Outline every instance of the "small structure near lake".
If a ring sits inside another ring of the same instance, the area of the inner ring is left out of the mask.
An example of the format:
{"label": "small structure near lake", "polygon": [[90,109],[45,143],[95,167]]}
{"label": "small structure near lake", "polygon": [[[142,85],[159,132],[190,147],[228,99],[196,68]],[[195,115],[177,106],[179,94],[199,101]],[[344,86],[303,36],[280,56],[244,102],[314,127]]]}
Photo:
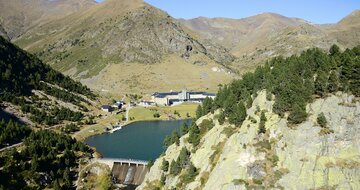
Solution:
{"label": "small structure near lake", "polygon": [[101,108],[102,111],[107,112],[111,112],[112,111],[112,107],[108,105],[102,105]]}

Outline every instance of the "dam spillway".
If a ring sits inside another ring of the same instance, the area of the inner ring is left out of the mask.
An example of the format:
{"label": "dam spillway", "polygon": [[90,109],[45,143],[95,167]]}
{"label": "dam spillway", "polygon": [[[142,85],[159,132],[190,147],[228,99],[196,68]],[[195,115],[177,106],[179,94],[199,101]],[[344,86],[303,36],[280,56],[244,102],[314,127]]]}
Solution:
{"label": "dam spillway", "polygon": [[129,185],[140,185],[143,181],[148,170],[145,164],[132,163],[120,162],[114,162],[112,169],[112,175],[116,183],[120,184]]}

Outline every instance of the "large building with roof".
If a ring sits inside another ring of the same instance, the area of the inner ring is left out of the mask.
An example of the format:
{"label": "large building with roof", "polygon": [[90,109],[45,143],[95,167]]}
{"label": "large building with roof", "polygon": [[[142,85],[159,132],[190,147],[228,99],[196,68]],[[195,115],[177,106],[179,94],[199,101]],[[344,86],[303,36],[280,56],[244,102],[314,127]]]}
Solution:
{"label": "large building with roof", "polygon": [[200,103],[204,101],[207,97],[214,99],[217,95],[213,93],[203,92],[189,92],[186,90],[184,90],[180,92],[169,92],[161,93],[157,92],[153,94],[152,95],[152,101],[159,105],[170,105],[179,104],[185,102],[195,102]]}

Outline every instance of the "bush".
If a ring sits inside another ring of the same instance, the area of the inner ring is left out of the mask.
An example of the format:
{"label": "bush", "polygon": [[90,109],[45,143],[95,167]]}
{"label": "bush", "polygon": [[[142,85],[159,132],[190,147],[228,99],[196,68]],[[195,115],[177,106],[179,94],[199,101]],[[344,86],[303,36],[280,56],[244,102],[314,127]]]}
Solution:
{"label": "bush", "polygon": [[161,114],[160,116],[160,113],[154,113],[153,116],[155,118],[160,118]]}
{"label": "bush", "polygon": [[317,122],[322,128],[326,128],[327,126],[327,121],[325,116],[324,113],[320,113],[317,117]]}
{"label": "bush", "polygon": [[169,169],[169,162],[164,159],[163,160],[161,168],[164,172],[167,172]]}

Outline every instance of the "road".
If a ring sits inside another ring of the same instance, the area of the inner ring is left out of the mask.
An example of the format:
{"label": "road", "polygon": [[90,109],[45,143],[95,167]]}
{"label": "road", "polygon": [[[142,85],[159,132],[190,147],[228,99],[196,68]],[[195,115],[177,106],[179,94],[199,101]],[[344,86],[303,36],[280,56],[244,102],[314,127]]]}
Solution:
{"label": "road", "polygon": [[22,142],[9,146],[5,147],[1,149],[0,148],[0,152],[2,152],[9,149],[14,148],[23,144],[23,142]]}

